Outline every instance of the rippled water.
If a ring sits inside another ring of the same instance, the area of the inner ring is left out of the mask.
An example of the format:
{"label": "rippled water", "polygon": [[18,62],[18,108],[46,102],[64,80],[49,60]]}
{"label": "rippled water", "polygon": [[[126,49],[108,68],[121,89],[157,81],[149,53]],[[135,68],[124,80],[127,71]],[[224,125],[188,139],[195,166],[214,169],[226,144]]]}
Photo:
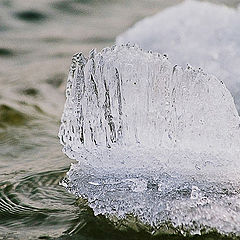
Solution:
{"label": "rippled water", "polygon": [[[95,217],[92,211],[86,204],[85,200],[77,199],[66,191],[59,183],[69,168],[70,160],[62,154],[57,134],[60,122],[60,118],[65,100],[64,94],[65,82],[71,57],[76,52],[81,51],[85,53],[94,47],[100,49],[114,42],[116,36],[144,17],[155,13],[169,6],[180,2],[180,0],[145,0],[117,1],[77,0],[65,1],[3,0],[0,3],[0,239],[47,239],[51,238],[68,239],[177,239],[181,239],[181,229],[175,229],[167,224],[157,232],[153,233],[151,227],[144,226],[131,216],[127,219],[120,221],[116,220],[111,222],[102,216]],[[223,2],[233,7],[238,6],[239,0],[212,1],[215,2]],[[209,233],[207,239],[219,239],[224,238],[216,233]],[[198,239],[198,236],[192,238]]]}

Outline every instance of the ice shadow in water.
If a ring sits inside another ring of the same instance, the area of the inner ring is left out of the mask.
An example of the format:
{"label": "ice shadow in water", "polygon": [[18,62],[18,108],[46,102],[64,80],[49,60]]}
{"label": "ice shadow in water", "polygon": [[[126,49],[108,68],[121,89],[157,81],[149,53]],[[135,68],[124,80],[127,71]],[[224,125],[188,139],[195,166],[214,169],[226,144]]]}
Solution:
{"label": "ice shadow in water", "polygon": [[120,240],[124,239],[139,240],[178,240],[182,239],[189,240],[227,240],[240,239],[240,238],[233,235],[231,236],[225,236],[218,233],[217,231],[213,230],[210,232],[205,232],[202,229],[202,235],[193,235],[187,234],[184,236],[181,232],[182,228],[174,228],[170,223],[166,223],[160,226],[158,230],[152,228],[152,227],[142,224],[137,218],[130,215],[125,219],[120,220],[116,218],[111,220],[102,215],[95,216],[92,209],[87,205],[87,201],[83,199],[78,199],[77,203],[79,206],[80,212],[78,216],[73,222],[71,227],[66,231],[64,235],[59,238],[59,240],[78,239],[91,239]]}

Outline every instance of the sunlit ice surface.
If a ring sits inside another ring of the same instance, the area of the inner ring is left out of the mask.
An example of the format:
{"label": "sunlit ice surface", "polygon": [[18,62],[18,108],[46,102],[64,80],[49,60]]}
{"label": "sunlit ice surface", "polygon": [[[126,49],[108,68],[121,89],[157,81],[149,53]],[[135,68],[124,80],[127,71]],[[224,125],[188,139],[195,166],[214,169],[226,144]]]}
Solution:
{"label": "sunlit ice surface", "polygon": [[240,120],[232,97],[222,81],[211,75],[206,74],[200,69],[196,70],[189,66],[184,69],[168,61],[166,55],[144,51],[134,45],[127,44],[104,49],[98,53],[93,49],[87,58],[81,53],[74,55],[70,69],[67,83],[65,108],[62,116],[59,136],[65,154],[72,159],[76,159],[77,163],[72,165],[66,177],[61,184],[78,197],[87,198],[89,206],[93,209],[95,215],[102,214],[109,218],[125,219],[129,214],[136,217],[139,221],[156,229],[170,222],[175,229],[180,228],[183,234],[195,234],[214,229],[222,233],[239,235],[240,231],[239,224],[240,220],[239,209],[240,205],[239,190],[239,180]]}

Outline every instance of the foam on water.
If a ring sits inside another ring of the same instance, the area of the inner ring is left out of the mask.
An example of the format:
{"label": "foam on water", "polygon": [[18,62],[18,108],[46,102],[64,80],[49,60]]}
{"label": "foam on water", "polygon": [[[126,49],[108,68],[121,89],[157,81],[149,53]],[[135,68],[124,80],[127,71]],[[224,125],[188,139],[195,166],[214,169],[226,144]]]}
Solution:
{"label": "foam on water", "polygon": [[240,34],[238,30],[240,23],[240,10],[227,7],[226,5],[219,5],[207,2],[192,1],[188,0],[182,3],[167,9],[151,17],[146,18],[137,23],[131,28],[124,33],[117,37],[116,42],[119,44],[131,42],[137,44],[146,50],[151,50],[159,52],[166,52],[174,62],[184,66],[188,63],[194,66],[202,68],[209,73],[213,74],[223,81],[230,90],[233,95],[238,110],[240,113],[240,70],[239,66],[240,60]]}
{"label": "foam on water", "polygon": [[240,120],[231,95],[223,83],[213,76],[206,74],[201,70],[195,70],[189,66],[185,70],[170,63],[164,55],[145,52],[136,46],[124,45],[104,49],[98,53],[93,50],[87,59],[81,53],[74,55],[67,83],[66,95],[67,99],[62,117],[59,135],[65,153],[71,158],[76,159],[77,163],[72,165],[63,184],[71,192],[80,197],[86,197],[95,214],[103,214],[109,217],[114,216],[123,218],[130,214],[138,217],[142,222],[156,227],[170,221],[174,227],[184,226],[185,231],[197,233],[204,228],[216,229],[221,232],[226,233],[232,232],[236,234],[240,233],[239,223],[240,217],[238,213],[240,205],[238,180],[240,171],[239,161],[240,139]]}

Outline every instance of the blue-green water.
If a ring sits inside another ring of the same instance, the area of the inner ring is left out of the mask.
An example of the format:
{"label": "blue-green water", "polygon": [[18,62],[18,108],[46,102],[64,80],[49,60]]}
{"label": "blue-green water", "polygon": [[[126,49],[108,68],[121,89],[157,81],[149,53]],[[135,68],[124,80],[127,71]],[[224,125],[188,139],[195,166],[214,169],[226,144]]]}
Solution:
{"label": "blue-green water", "polygon": [[[71,57],[76,52],[80,51],[87,52],[94,47],[100,49],[113,43],[116,36],[144,17],[155,13],[169,6],[180,2],[180,0],[141,0],[122,1],[73,0],[69,1],[1,0],[0,5],[0,239],[50,239],[54,238],[63,239],[182,239],[181,229],[174,229],[169,223],[153,234],[151,227],[145,226],[132,217],[124,221],[110,221],[102,216],[95,216],[84,200],[78,200],[66,191],[59,183],[68,171],[71,160],[62,153],[57,134],[65,99],[64,95],[65,83]],[[190,236],[185,239],[231,239],[232,235],[227,237],[218,234],[214,232],[203,236]],[[239,1],[226,1],[224,2],[235,7]]]}

